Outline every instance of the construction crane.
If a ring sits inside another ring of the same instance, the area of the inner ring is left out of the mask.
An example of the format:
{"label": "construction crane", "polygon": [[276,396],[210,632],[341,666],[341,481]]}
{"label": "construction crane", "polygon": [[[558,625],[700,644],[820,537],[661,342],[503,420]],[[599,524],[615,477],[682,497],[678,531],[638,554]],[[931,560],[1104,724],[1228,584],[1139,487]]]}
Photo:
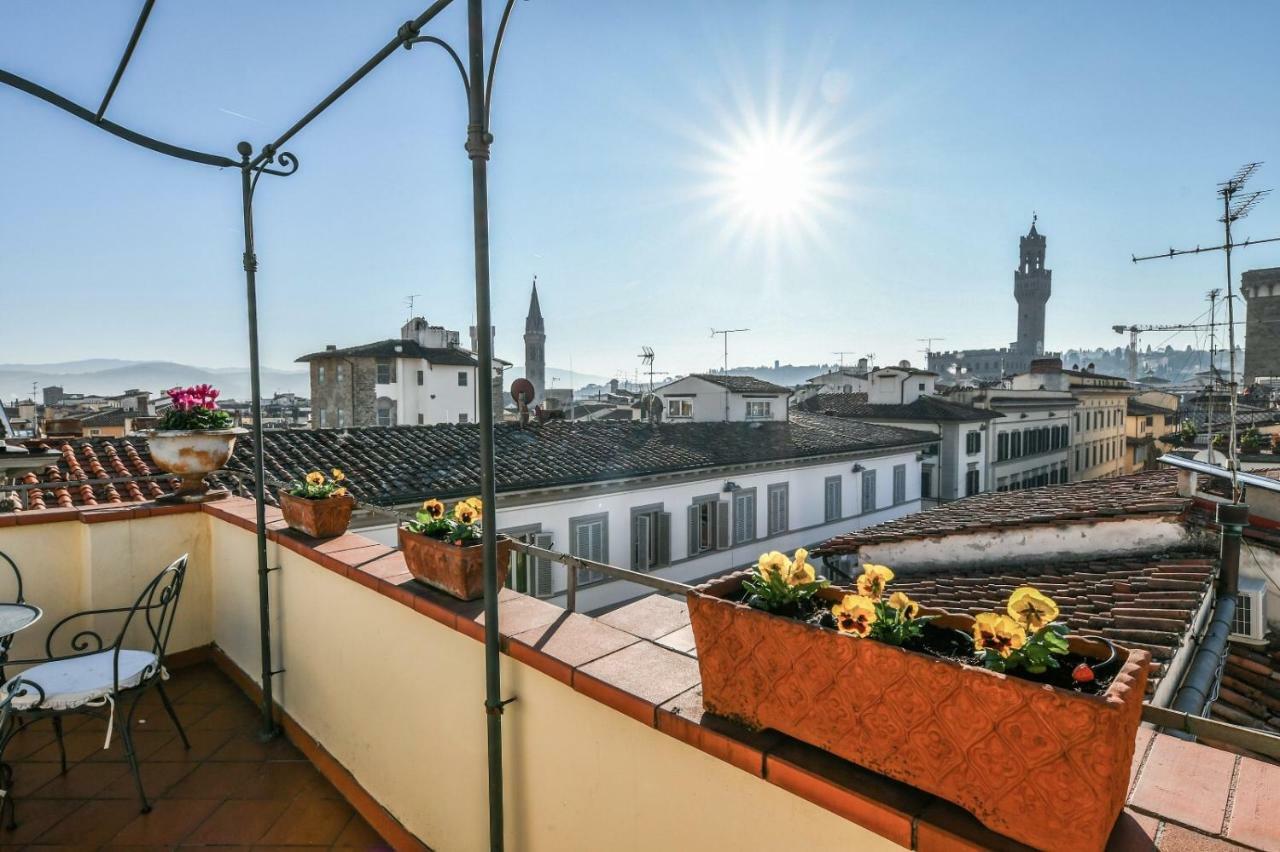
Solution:
{"label": "construction crane", "polygon": [[1129,378],[1132,381],[1137,379],[1138,353],[1138,336],[1142,333],[1151,332],[1209,330],[1227,323],[1195,323],[1191,324],[1153,324],[1113,325],[1113,330],[1120,334],[1129,334],[1128,360]]}

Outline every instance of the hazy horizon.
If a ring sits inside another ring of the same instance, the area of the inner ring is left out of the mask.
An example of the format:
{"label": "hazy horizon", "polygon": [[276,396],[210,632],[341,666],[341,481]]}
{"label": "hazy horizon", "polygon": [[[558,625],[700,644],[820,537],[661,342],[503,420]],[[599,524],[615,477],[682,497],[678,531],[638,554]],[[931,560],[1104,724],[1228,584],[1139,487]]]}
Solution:
{"label": "hazy horizon", "polygon": [[[1006,347],[1015,335],[1012,271],[1034,210],[1054,274],[1045,345],[1050,350],[1124,345],[1112,324],[1190,322],[1205,312],[1204,291],[1224,285],[1221,254],[1132,265],[1130,255],[1220,243],[1214,187],[1245,161],[1272,160],[1255,178],[1256,189],[1280,185],[1280,119],[1271,108],[1280,65],[1268,59],[1280,9],[1262,2],[1233,7],[1251,26],[1235,28],[1227,62],[1219,45],[1222,11],[1196,4],[1050,7],[932,3],[651,3],[642,7],[569,1],[516,4],[496,77],[490,197],[496,355],[520,365],[530,279],[537,274],[550,363],[588,375],[633,376],[642,344],[655,348],[660,370],[683,374],[721,366],[722,347],[710,328],[751,328],[731,338],[729,364],[824,364],[874,353],[876,363],[922,362],[926,336],[936,349]],[[0,287],[4,287],[4,362],[32,352],[44,363],[95,358],[239,366],[247,361],[237,175],[143,151],[8,87],[0,87],[0,167],[8,203],[0,206]],[[418,293],[416,313],[466,334],[474,319],[470,190],[462,90],[443,53],[425,44],[391,58],[288,146],[302,162],[297,176],[262,182],[256,205],[263,365],[288,371],[301,353],[394,337],[407,315],[405,297]],[[107,117],[172,143],[230,154],[242,137],[261,145],[294,121],[421,10],[422,0],[365,5],[285,2],[264,10],[240,0],[211,15],[192,5],[158,4]],[[52,2],[0,11],[0,66],[94,108],[135,22],[132,7]],[[1272,199],[1241,224],[1238,238],[1280,235],[1280,200]],[[1240,251],[1236,270],[1280,265],[1280,243]],[[450,7],[429,31],[463,44],[463,13]],[[1200,346],[1202,338],[1151,334],[1142,345]]]}

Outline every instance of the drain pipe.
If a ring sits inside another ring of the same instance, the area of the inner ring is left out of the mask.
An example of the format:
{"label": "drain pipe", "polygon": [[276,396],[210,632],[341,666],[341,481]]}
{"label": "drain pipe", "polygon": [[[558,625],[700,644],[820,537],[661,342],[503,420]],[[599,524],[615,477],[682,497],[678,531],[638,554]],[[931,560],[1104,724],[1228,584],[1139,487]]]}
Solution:
{"label": "drain pipe", "polygon": [[[1220,564],[1213,615],[1202,637],[1182,683],[1173,700],[1171,709],[1194,716],[1204,715],[1217,687],[1229,646],[1229,640],[1237,603],[1239,566],[1242,546],[1242,531],[1248,520],[1248,506],[1240,503],[1218,505],[1217,518],[1221,531]],[[1169,734],[1192,741],[1195,737],[1186,731],[1167,730]]]}

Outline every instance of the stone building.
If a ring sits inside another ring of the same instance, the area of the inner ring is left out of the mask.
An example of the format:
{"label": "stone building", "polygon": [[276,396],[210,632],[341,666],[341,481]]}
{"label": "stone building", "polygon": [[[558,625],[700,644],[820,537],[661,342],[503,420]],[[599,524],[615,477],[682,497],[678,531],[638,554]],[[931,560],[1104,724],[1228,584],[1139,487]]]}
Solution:
{"label": "stone building", "polygon": [[1247,303],[1244,378],[1245,385],[1251,384],[1260,378],[1280,377],[1280,267],[1245,271],[1242,276],[1241,292]]}
{"label": "stone building", "polygon": [[525,349],[525,357],[524,376],[534,385],[534,399],[530,401],[531,405],[540,405],[545,398],[545,348],[546,338],[544,322],[540,310],[535,276],[532,286],[530,306],[526,321],[526,330],[524,335]]}
{"label": "stone building", "polygon": [[459,345],[459,332],[431,325],[423,317],[414,317],[402,327],[400,337],[347,348],[330,345],[323,351],[309,354],[296,359],[311,366],[312,428],[340,428],[476,422],[478,414],[478,392],[491,392],[494,381],[500,385],[507,362],[494,358],[494,373],[489,382],[479,382],[477,355]]}
{"label": "stone building", "polygon": [[1069,431],[1071,454],[1071,470],[1068,482],[1113,477],[1129,472],[1126,457],[1126,411],[1128,400],[1134,393],[1132,386],[1123,378],[1096,373],[1091,363],[1084,369],[1064,369],[1059,357],[1035,359],[1027,372],[1014,376],[1010,384],[1015,391],[1052,391],[1068,393],[1077,403]]}
{"label": "stone building", "polygon": [[1037,231],[1035,216],[1029,232],[1020,238],[1019,266],[1014,273],[1014,296],[1017,303],[1017,338],[1008,348],[992,348],[931,352],[928,357],[928,368],[951,381],[977,380],[981,381],[998,380],[1004,377],[1029,371],[1032,360],[1046,354],[1044,347],[1047,303],[1052,291],[1052,271],[1045,267],[1046,238]]}

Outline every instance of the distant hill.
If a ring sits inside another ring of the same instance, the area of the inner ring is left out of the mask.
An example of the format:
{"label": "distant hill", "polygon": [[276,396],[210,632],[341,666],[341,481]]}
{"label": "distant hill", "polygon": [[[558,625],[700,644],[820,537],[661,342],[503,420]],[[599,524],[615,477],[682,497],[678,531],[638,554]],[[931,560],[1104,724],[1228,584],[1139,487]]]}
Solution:
{"label": "distant hill", "polygon": [[[67,393],[101,394],[118,394],[128,389],[137,388],[157,393],[173,386],[209,383],[220,389],[224,398],[248,399],[250,395],[250,380],[247,368],[207,368],[162,361],[135,362],[106,359],[89,359],[80,361],[29,365],[15,364],[0,364],[0,399],[10,402],[16,398],[29,398],[32,394],[32,382],[37,383],[36,398],[40,398],[40,388],[60,384]],[[261,382],[264,395],[269,396],[275,392],[294,392],[305,396],[309,394],[309,373],[304,370],[279,370],[268,368],[262,371]]]}

